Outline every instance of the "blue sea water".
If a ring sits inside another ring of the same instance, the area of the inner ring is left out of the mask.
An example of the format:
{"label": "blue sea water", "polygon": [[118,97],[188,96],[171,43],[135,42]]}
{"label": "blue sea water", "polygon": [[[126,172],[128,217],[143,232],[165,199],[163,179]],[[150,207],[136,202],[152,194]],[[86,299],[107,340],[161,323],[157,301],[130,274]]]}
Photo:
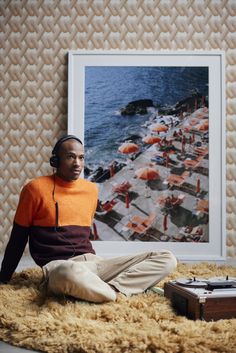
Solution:
{"label": "blue sea water", "polygon": [[125,106],[131,101],[142,99],[151,99],[154,103],[162,106],[169,105],[175,105],[175,103],[190,96],[193,89],[197,89],[203,96],[208,96],[208,67],[130,67],[126,66],[116,67],[111,66],[107,67],[96,67],[86,67],[85,74],[85,148],[86,153],[85,165],[93,170],[99,166],[106,167],[114,160],[124,160],[124,156],[120,155],[117,151],[122,142],[126,140],[128,136],[137,134],[141,136],[145,135],[145,130],[140,126],[148,119],[152,112],[145,115],[123,116],[120,113],[120,109]]}

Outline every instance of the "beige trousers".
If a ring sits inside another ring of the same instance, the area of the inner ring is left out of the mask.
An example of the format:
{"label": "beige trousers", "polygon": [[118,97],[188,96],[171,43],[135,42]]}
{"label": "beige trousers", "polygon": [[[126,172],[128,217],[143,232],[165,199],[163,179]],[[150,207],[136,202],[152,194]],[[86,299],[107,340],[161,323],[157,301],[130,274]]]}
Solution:
{"label": "beige trousers", "polygon": [[135,255],[124,256],[108,259],[104,259],[96,255],[90,254],[85,254],[66,260],[58,260],[52,261],[43,267],[43,271],[48,284],[48,290],[54,294],[59,295],[66,295],[85,300],[98,303],[116,300],[116,292],[113,288],[127,296],[140,293],[155,285],[176,268],[177,262],[175,256],[169,251],[164,250],[159,252],[147,252]]}

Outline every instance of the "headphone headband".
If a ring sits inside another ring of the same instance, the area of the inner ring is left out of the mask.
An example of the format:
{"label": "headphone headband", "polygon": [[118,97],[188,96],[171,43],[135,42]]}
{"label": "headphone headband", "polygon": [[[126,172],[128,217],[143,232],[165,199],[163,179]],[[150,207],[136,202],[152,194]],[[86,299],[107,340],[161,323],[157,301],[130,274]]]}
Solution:
{"label": "headphone headband", "polygon": [[52,155],[50,159],[50,165],[55,168],[58,168],[59,166],[59,158],[58,153],[59,149],[62,144],[63,143],[68,140],[73,139],[77,141],[81,144],[83,145],[82,141],[77,137],[73,135],[64,135],[57,141],[52,151]]}
{"label": "headphone headband", "polygon": [[61,137],[56,143],[52,151],[52,155],[57,155],[59,149],[62,144],[63,143],[68,140],[72,139],[77,140],[81,145],[82,143],[82,141],[77,137],[73,135],[65,135]]}

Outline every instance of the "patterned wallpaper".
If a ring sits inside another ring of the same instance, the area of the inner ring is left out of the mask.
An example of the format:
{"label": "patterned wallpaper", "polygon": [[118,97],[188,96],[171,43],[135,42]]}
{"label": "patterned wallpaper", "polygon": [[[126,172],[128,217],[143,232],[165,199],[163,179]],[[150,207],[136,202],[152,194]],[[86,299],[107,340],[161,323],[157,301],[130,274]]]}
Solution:
{"label": "patterned wallpaper", "polygon": [[235,49],[236,39],[235,30],[236,0],[230,0],[111,0],[83,0],[77,1],[61,0],[0,0],[0,64],[1,86],[0,149],[1,153],[0,166],[0,201],[0,250],[3,251],[9,238],[11,226],[21,187],[27,180],[51,171],[48,162],[52,147],[58,136],[65,132],[67,128],[67,50],[86,49],[122,49],[151,49],[155,50],[170,49],[203,50],[220,49],[226,52],[226,128],[227,162],[226,180],[227,206],[226,210],[227,236],[227,256],[236,259],[236,88],[236,53]]}

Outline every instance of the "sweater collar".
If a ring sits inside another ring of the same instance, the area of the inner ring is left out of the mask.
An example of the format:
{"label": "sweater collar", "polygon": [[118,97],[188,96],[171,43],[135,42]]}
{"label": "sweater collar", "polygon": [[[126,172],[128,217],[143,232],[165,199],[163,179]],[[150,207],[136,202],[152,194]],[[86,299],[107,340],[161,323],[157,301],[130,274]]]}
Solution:
{"label": "sweater collar", "polygon": [[61,178],[55,174],[53,174],[53,177],[57,185],[67,188],[71,188],[79,184],[80,182],[80,178],[74,181],[66,181]]}

